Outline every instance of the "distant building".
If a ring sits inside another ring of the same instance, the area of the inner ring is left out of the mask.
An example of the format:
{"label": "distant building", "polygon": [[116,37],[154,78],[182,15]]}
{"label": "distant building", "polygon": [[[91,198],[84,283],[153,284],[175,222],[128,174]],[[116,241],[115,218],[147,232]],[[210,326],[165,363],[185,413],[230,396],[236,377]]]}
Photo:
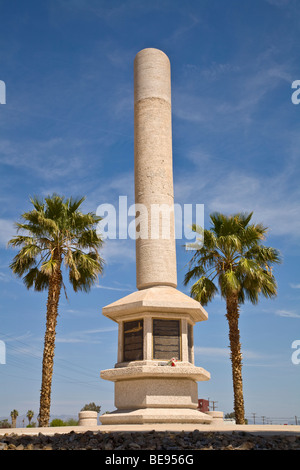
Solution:
{"label": "distant building", "polygon": [[235,426],[236,422],[235,419],[229,418],[224,418],[223,422],[225,423],[223,424],[234,424]]}
{"label": "distant building", "polygon": [[198,408],[197,408],[200,412],[207,413],[209,410],[209,400],[203,399],[198,399]]}

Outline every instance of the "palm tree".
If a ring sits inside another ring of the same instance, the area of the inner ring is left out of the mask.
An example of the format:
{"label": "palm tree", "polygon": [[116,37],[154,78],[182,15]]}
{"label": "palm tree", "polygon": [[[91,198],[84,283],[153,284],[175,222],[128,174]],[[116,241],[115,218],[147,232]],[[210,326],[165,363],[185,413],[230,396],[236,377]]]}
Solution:
{"label": "palm tree", "polygon": [[272,273],[272,265],[280,262],[279,252],[271,247],[266,247],[262,244],[268,229],[261,224],[250,224],[253,213],[247,214],[240,213],[229,216],[214,212],[210,217],[212,225],[210,230],[204,230],[194,225],[193,230],[201,236],[196,243],[188,245],[194,252],[189,264],[189,269],[185,276],[184,282],[185,286],[193,279],[197,279],[191,288],[191,296],[204,305],[211,301],[217,292],[226,300],[226,316],[229,326],[230,356],[231,360],[234,398],[234,411],[237,424],[245,424],[242,376],[242,359],[239,326],[240,305],[249,299],[254,305],[258,302],[260,294],[270,299],[277,295],[276,279]]}
{"label": "palm tree", "polygon": [[94,226],[102,219],[91,213],[82,214],[80,207],[85,198],[75,199],[71,198],[67,199],[58,195],[54,194],[40,201],[37,197],[30,199],[34,209],[21,215],[23,223],[17,223],[15,228],[23,233],[16,236],[9,241],[9,245],[16,247],[21,247],[10,266],[14,273],[23,279],[23,281],[28,289],[33,288],[37,291],[48,290],[47,308],[42,371],[42,381],[40,399],[39,426],[49,426],[52,378],[56,329],[59,300],[62,286],[66,290],[63,280],[63,269],[68,272],[69,281],[75,292],[82,291],[88,292],[91,287],[103,270],[103,260],[98,252],[103,243]]}
{"label": "palm tree", "polygon": [[29,426],[30,426],[32,418],[33,418],[34,414],[35,413],[31,410],[27,410],[29,411],[27,412],[26,417],[27,417],[29,422]]}
{"label": "palm tree", "polygon": [[15,428],[16,428],[16,421],[19,414],[17,410],[13,409],[15,410],[11,411],[10,415],[12,420],[12,427]]}

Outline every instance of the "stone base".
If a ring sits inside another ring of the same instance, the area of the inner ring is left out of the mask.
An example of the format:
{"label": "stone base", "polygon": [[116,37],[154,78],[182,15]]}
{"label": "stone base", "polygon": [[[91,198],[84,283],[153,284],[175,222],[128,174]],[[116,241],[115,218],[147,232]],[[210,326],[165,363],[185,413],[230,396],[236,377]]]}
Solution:
{"label": "stone base", "polygon": [[208,411],[207,414],[213,418],[213,421],[214,423],[223,424],[224,422],[223,412],[219,411]]}
{"label": "stone base", "polygon": [[184,364],[173,367],[169,366],[149,365],[142,364],[129,367],[121,367],[101,371],[101,378],[115,382],[115,405],[117,409],[115,412],[103,415],[99,418],[102,424],[135,424],[158,423],[208,423],[212,422],[212,417],[197,410],[198,400],[197,380],[209,380],[210,374],[202,368]]}
{"label": "stone base", "polygon": [[210,373],[201,367],[197,367],[189,363],[184,363],[178,362],[175,367],[167,366],[161,366],[153,361],[150,364],[137,361],[129,366],[121,367],[119,366],[113,369],[108,369],[100,371],[100,377],[105,380],[116,382],[123,380],[129,381],[130,380],[145,378],[151,378],[149,379],[158,378],[163,379],[167,378],[180,379],[189,379],[195,381],[208,381],[210,378]]}
{"label": "stone base", "polygon": [[88,427],[93,426],[97,426],[97,415],[98,415],[96,411],[82,411],[78,413],[79,421],[79,426],[84,426]]}
{"label": "stone base", "polygon": [[100,422],[104,425],[140,424],[155,423],[180,423],[209,424],[213,421],[210,416],[196,410],[191,409],[171,408],[145,408],[147,409],[127,410],[119,410],[99,416]]}

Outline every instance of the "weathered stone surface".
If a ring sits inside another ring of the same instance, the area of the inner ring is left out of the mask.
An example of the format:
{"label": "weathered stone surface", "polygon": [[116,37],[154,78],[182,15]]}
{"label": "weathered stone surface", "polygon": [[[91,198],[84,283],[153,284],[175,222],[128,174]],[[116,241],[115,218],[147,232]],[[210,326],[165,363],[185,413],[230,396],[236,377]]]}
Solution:
{"label": "weathered stone surface", "polygon": [[[139,237],[136,241],[136,252],[137,288],[142,289],[158,285],[167,285],[176,287],[177,283],[174,216],[173,172],[172,163],[172,134],[171,111],[171,86],[170,63],[168,58],[161,50],[150,48],[141,50],[136,56],[134,63],[134,126],[135,182],[135,204],[142,204],[148,210],[140,213],[139,220],[141,225],[147,227],[147,237]],[[169,221],[167,229],[155,236],[152,232],[158,225],[154,218],[153,209],[159,205],[167,207],[168,213],[162,218]]]}

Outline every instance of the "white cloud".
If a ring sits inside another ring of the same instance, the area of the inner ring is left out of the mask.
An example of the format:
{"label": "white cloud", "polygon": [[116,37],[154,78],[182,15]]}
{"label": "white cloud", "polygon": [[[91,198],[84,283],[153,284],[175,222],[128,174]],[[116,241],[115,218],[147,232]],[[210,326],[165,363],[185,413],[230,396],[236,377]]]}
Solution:
{"label": "white cloud", "polygon": [[286,187],[283,174],[270,177],[254,175],[250,176],[240,171],[233,171],[224,177],[223,184],[214,189],[216,190],[209,205],[213,211],[215,210],[227,212],[231,212],[243,210],[247,212],[254,211],[254,216],[257,221],[261,221],[271,229],[273,235],[290,235],[297,238],[300,228],[300,205],[299,200],[293,197],[293,195],[288,193],[288,188]]}
{"label": "white cloud", "polygon": [[247,128],[248,124],[257,119],[257,111],[268,95],[284,83],[291,84],[293,78],[290,65],[286,63],[278,63],[273,57],[275,51],[268,47],[268,51],[256,56],[247,55],[247,62],[242,58],[233,63],[223,64],[214,63],[201,71],[198,66],[189,68],[183,85],[174,87],[173,100],[173,114],[180,119],[195,123],[201,123],[206,129],[218,131],[222,134],[230,130],[240,128],[241,124]]}
{"label": "white cloud", "polygon": [[23,141],[22,143],[6,140],[0,141],[0,147],[1,163],[14,167],[16,169],[25,169],[29,170],[39,177],[49,180],[55,180],[58,178],[64,178],[70,175],[76,175],[80,171],[82,176],[90,165],[86,158],[86,154],[89,142],[76,139],[71,140],[59,138],[53,138],[45,141]]}
{"label": "white cloud", "polygon": [[286,310],[282,309],[283,310],[276,310],[275,314],[282,317],[291,318],[300,318],[300,314],[299,314],[295,312],[290,310]]}
{"label": "white cloud", "polygon": [[117,263],[120,265],[122,264],[135,263],[136,260],[135,255],[135,243],[131,240],[121,240],[115,239],[117,240],[106,240],[104,247],[102,250],[102,256],[107,264]]}
{"label": "white cloud", "polygon": [[[269,234],[276,236],[287,236],[294,241],[299,242],[300,222],[300,204],[297,186],[292,184],[294,176],[297,172],[297,166],[293,161],[287,164],[286,168],[270,175],[248,172],[240,168],[227,168],[227,163],[211,154],[210,158],[200,150],[196,149],[191,151],[192,155],[190,159],[196,169],[190,166],[187,174],[181,171],[175,178],[175,196],[178,202],[191,202],[204,204],[206,210],[228,213],[243,212],[254,212],[253,221],[261,222],[269,228]],[[199,172],[205,176],[199,179]],[[202,172],[205,167],[205,173]]]}
{"label": "white cloud", "polygon": [[[194,351],[195,349],[195,355],[209,357],[213,359],[216,358],[222,359],[224,358],[230,360],[230,348],[208,347],[203,347],[195,346]],[[270,358],[270,357],[256,351],[246,350],[242,349],[242,357],[247,360],[252,359],[257,360],[266,359]]]}
{"label": "white cloud", "polygon": [[0,273],[0,282],[12,282],[10,281],[16,282],[20,284],[23,284],[21,283],[14,278],[9,274],[8,274],[1,272]]}
{"label": "white cloud", "polygon": [[208,347],[203,347],[195,346],[194,351],[196,355],[206,356],[215,357],[229,357],[229,348]]}
{"label": "white cloud", "polygon": [[298,284],[290,284],[291,288],[296,289],[300,289],[300,283]]}
{"label": "white cloud", "polygon": [[108,328],[104,328],[89,330],[82,330],[70,333],[65,335],[66,336],[61,335],[57,335],[56,340],[57,343],[83,343],[96,344],[101,343],[101,340],[98,335],[97,339],[93,339],[93,335],[97,335],[113,331],[117,331],[117,327],[110,327]]}
{"label": "white cloud", "polygon": [[110,290],[117,291],[121,291],[128,292],[132,290],[131,288],[120,288],[111,286],[95,285],[94,287],[96,288]]}
{"label": "white cloud", "polygon": [[9,240],[15,235],[16,235],[16,230],[14,227],[14,223],[12,220],[6,219],[0,219],[0,245],[1,245],[6,247]]}

